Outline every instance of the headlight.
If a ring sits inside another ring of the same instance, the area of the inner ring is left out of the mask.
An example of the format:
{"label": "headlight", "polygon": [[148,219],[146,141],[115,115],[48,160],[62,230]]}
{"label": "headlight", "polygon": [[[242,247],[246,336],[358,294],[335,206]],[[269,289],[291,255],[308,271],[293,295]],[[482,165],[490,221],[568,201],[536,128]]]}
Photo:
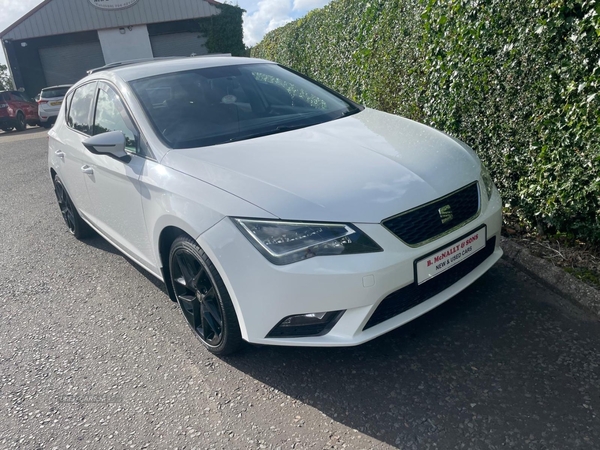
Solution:
{"label": "headlight", "polygon": [[380,252],[384,250],[370,238],[351,224],[340,224],[275,221],[233,218],[233,222],[257,249],[273,264],[284,265],[318,256]]}
{"label": "headlight", "polygon": [[486,191],[488,200],[490,199],[493,191],[494,184],[490,174],[486,167],[482,164],[481,165],[481,177],[484,183],[484,184]]}

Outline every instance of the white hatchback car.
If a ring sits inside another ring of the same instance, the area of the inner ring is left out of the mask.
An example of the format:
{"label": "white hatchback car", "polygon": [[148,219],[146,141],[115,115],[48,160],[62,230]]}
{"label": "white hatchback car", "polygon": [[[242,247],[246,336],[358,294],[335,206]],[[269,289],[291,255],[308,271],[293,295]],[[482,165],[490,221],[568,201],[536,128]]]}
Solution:
{"label": "white hatchback car", "polygon": [[416,122],[363,107],[293,71],[264,60],[229,57],[201,57],[117,65],[93,72],[69,91],[54,128],[49,133],[49,166],[60,208],[70,231],[79,239],[94,229],[132,260],[164,282],[194,333],[211,352],[222,355],[236,350],[244,340],[252,343],[303,346],[347,346],[361,344],[416,318],[454,296],[481,276],[500,258],[501,201],[489,175],[474,152],[462,142]]}
{"label": "white hatchback car", "polygon": [[36,101],[38,104],[38,113],[41,125],[46,128],[49,128],[53,125],[60,110],[63,100],[71,85],[61,85],[43,88]]}

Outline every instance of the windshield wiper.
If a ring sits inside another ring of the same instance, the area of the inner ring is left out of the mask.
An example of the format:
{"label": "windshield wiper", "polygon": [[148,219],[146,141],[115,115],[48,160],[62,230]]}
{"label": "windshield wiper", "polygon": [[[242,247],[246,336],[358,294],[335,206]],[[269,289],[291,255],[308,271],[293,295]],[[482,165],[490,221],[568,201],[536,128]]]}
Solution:
{"label": "windshield wiper", "polygon": [[284,132],[290,131],[310,126],[313,124],[303,124],[301,125],[281,125],[273,129],[269,129],[269,130],[240,136],[229,139],[227,142],[233,142],[261,137],[279,133]]}
{"label": "windshield wiper", "polygon": [[[267,130],[240,136],[234,137],[226,141],[227,143],[256,138],[270,135],[304,128],[320,124],[319,122],[315,123],[305,123],[293,125],[280,125],[274,128]],[[358,113],[361,110],[357,108],[352,110],[348,110],[342,113],[338,118],[338,119]]]}
{"label": "windshield wiper", "polygon": [[345,111],[341,114],[340,118],[346,117],[349,116],[356,114],[361,111],[359,108],[355,108],[355,109]]}

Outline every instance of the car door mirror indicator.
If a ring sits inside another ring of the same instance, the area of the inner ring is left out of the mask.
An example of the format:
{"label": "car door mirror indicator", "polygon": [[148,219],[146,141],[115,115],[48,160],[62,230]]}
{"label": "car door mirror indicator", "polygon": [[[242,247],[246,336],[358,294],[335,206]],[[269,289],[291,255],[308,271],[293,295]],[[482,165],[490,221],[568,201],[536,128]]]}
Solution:
{"label": "car door mirror indicator", "polygon": [[93,136],[83,141],[83,144],[91,153],[99,155],[105,155],[127,163],[131,160],[131,156],[125,151],[125,147],[126,143],[125,136],[122,131],[112,131]]}

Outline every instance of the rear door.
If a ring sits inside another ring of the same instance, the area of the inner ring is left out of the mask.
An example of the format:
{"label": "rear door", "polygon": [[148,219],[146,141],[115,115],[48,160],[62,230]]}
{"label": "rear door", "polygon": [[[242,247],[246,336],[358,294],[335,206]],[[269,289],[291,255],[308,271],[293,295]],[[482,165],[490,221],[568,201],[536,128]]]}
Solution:
{"label": "rear door", "polygon": [[37,104],[32,100],[28,98],[26,94],[19,92],[14,92],[12,95],[19,106],[19,109],[23,111],[26,117],[27,121],[36,121],[39,119],[38,115],[38,111]]}
{"label": "rear door", "polygon": [[91,115],[97,83],[96,81],[79,86],[70,96],[66,111],[66,123],[60,126],[60,130],[53,133],[54,139],[52,149],[55,155],[51,155],[57,162],[57,171],[77,209],[82,216],[89,219],[91,204],[86,185],[84,172],[89,166],[91,162],[91,154],[84,146],[82,142],[92,134],[92,120]]}

